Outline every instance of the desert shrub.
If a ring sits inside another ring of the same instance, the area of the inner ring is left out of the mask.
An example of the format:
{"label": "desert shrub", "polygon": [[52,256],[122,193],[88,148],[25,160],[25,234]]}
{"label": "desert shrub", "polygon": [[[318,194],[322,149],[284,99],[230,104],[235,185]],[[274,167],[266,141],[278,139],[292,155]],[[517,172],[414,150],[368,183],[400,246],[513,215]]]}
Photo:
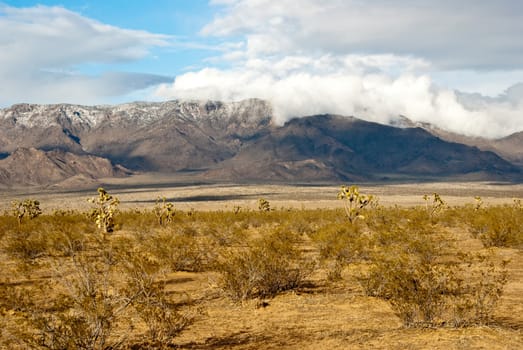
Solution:
{"label": "desert shrub", "polygon": [[[491,319],[495,304],[501,295],[506,279],[506,270],[502,264],[496,264],[494,256],[483,256],[462,254],[455,260],[457,248],[452,235],[446,232],[442,226],[439,214],[437,225],[432,208],[403,208],[384,209],[377,217],[372,217],[368,224],[370,231],[370,243],[374,248],[370,256],[369,269],[360,276],[360,282],[367,295],[384,298],[390,302],[394,310],[407,327],[427,326],[485,324]],[[440,202],[436,199],[438,208]]]}
{"label": "desert shrub", "polygon": [[[163,348],[190,322],[190,318],[179,310],[179,306],[170,299],[162,281],[161,264],[132,238],[120,237],[111,237],[111,240],[101,239],[90,244],[90,251],[73,255],[67,268],[57,266],[56,282],[58,286],[58,296],[54,297],[52,310],[43,310],[29,314],[34,331],[26,333],[27,343],[34,348],[59,349],[114,349],[129,345],[138,341],[146,348]],[[124,330],[126,326],[132,327],[128,320],[139,317],[147,329],[142,335],[132,334]]]}
{"label": "desert shrub", "polygon": [[26,263],[34,263],[36,259],[48,254],[49,250],[49,243],[45,232],[38,230],[24,230],[16,232],[10,232],[2,243],[3,249],[11,258]]}
{"label": "desert shrub", "polygon": [[449,272],[440,266],[422,262],[413,255],[396,252],[376,257],[370,269],[365,277],[361,279],[363,288],[368,295],[384,298],[390,302],[394,310],[406,326],[427,325],[434,325],[443,312],[443,300],[446,289]]}
{"label": "desert shrub", "polygon": [[455,326],[482,325],[488,325],[492,320],[494,311],[497,304],[503,293],[504,286],[507,282],[507,270],[506,266],[508,261],[504,260],[499,263],[496,262],[496,257],[491,253],[486,253],[482,254],[468,254],[462,255],[461,259],[463,262],[460,266],[458,283],[455,290],[451,306],[453,310],[451,324]]}
{"label": "desert shrub", "polygon": [[317,229],[314,233],[310,234],[311,239],[319,249],[320,256],[323,262],[328,268],[328,280],[337,280],[341,279],[341,272],[346,265],[359,259],[365,258],[368,252],[369,239],[368,235],[363,234],[360,226],[356,225],[349,225],[346,222],[342,223],[334,223],[325,225]]}
{"label": "desert shrub", "polygon": [[249,227],[242,226],[241,223],[233,223],[226,225],[219,222],[210,222],[203,225],[202,230],[202,236],[207,237],[213,241],[215,245],[222,247],[231,246],[240,244],[247,239],[247,235],[246,230]]}
{"label": "desert shrub", "polygon": [[34,220],[27,222],[16,231],[12,226],[4,231],[4,239],[1,245],[8,255],[17,260],[34,263],[37,258],[48,256],[70,256],[83,249],[86,239],[86,235],[93,232],[93,230],[84,216],[79,213],[73,213],[69,214],[62,214],[44,215],[40,216],[38,220]]}
{"label": "desert shrub", "polygon": [[203,271],[214,260],[212,256],[213,250],[204,244],[204,239],[200,240],[192,234],[186,234],[169,230],[164,230],[148,235],[142,243],[143,247],[154,256],[155,259],[173,271]]}
{"label": "desert shrub", "polygon": [[312,223],[307,220],[303,218],[297,217],[296,219],[292,221],[292,226],[291,226],[293,231],[299,234],[306,234],[311,235],[314,231],[313,226],[312,228]]}
{"label": "desert shrub", "polygon": [[123,294],[127,296],[136,312],[145,324],[147,329],[143,340],[147,345],[148,348],[162,347],[170,343],[174,337],[182,331],[192,320],[187,314],[180,312],[178,305],[169,300],[168,295],[165,289],[165,284],[161,278],[161,266],[155,259],[151,259],[146,253],[135,250],[128,250],[123,254],[122,263],[123,269],[125,276],[125,285],[123,289]]}
{"label": "desert shrub", "polygon": [[73,265],[72,274],[59,276],[59,280],[65,291],[57,300],[63,305],[68,305],[69,309],[64,312],[58,312],[37,314],[32,320],[34,326],[39,332],[26,340],[31,344],[45,349],[79,349],[92,350],[116,347],[121,342],[110,337],[115,325],[116,319],[128,304],[127,300],[119,295],[114,289],[112,271],[113,263],[105,259],[96,259],[92,257],[79,255],[72,258]]}
{"label": "desert shrub", "polygon": [[486,247],[521,247],[523,244],[523,210],[515,205],[505,205],[503,206],[497,206],[482,208],[479,209],[469,216],[468,221],[474,236],[480,239]]}
{"label": "desert shrub", "polygon": [[43,282],[35,283],[29,287],[27,286],[17,284],[5,276],[0,282],[0,314],[4,314],[7,310],[11,310],[24,313],[30,312],[38,309],[39,306],[37,302],[38,295],[43,293],[49,287],[48,284]]}
{"label": "desert shrub", "polygon": [[361,284],[367,295],[384,298],[390,302],[393,309],[406,327],[440,326],[445,325],[460,326],[482,324],[487,324],[491,320],[495,305],[501,296],[506,280],[506,274],[505,263],[496,264],[493,257],[485,256],[461,255],[462,261],[450,261],[440,262],[436,259],[428,260],[415,253],[403,251],[389,251],[375,256],[368,271],[360,277]]}
{"label": "desert shrub", "polygon": [[221,275],[220,286],[233,301],[242,301],[246,299],[272,297],[281,292],[299,287],[303,280],[312,270],[312,266],[308,266],[300,260],[300,253],[294,244],[296,239],[293,235],[282,232],[273,232],[272,234],[252,242],[246,250],[239,249],[223,252],[218,268]]}

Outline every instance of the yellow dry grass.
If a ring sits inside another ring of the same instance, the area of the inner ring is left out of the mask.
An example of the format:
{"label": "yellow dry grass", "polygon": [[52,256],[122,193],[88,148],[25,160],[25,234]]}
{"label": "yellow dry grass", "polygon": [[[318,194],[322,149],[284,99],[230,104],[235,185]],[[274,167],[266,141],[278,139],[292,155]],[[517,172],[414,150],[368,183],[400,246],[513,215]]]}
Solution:
{"label": "yellow dry grass", "polygon": [[[442,349],[523,349],[523,250],[510,248],[494,248],[498,257],[510,259],[508,266],[508,282],[496,311],[493,325],[486,327],[406,329],[386,301],[365,295],[356,280],[357,264],[343,269],[341,281],[327,282],[325,269],[320,268],[310,277],[305,286],[264,301],[255,300],[237,304],[226,298],[217,287],[217,272],[172,272],[165,277],[167,292],[172,295],[190,296],[192,307],[199,310],[194,322],[173,341],[177,349]],[[120,198],[123,209],[150,208],[159,196],[175,202],[178,210],[232,210],[235,206],[256,209],[258,197],[267,198],[273,208],[339,208],[342,204],[335,199],[339,186],[243,185],[172,185],[168,180],[143,186],[142,179],[113,181],[109,186],[119,186],[110,192]],[[423,205],[422,194],[438,192],[450,206],[474,203],[473,196],[480,195],[486,204],[511,203],[513,198],[523,198],[523,186],[480,183],[433,183],[435,184],[361,186],[361,191],[379,196],[381,204],[406,206]],[[86,209],[88,204],[83,198],[92,197],[94,192],[60,192],[43,190],[33,193],[12,191],[1,194],[0,201],[7,207],[11,199],[28,197],[40,200],[43,209],[48,212],[55,208],[68,209]],[[0,257],[2,284],[16,286],[50,278],[57,262],[39,270],[21,272],[9,258],[4,253]],[[451,229],[460,247],[469,251],[484,251],[481,241],[471,237],[468,231],[458,226]],[[19,310],[0,310],[0,338],[12,336],[13,322]],[[129,232],[119,231],[113,237],[124,236]],[[49,295],[57,291],[48,290]]]}

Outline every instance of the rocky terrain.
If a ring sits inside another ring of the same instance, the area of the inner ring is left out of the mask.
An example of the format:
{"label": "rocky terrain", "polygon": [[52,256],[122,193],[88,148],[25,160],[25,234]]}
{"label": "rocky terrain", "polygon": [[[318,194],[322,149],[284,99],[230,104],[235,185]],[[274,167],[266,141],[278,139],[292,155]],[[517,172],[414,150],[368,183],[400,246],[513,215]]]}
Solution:
{"label": "rocky terrain", "polygon": [[453,136],[425,125],[410,124],[406,119],[394,126],[386,126],[349,117],[326,115],[296,118],[281,126],[272,124],[272,111],[268,102],[252,99],[231,103],[224,103],[213,101],[171,101],[160,103],[132,103],[114,106],[42,105],[21,104],[0,110],[0,159],[0,183],[6,186],[55,184],[73,177],[99,178],[126,175],[131,171],[172,173],[192,171],[200,178],[217,181],[293,182],[298,181],[371,181],[392,179],[455,178],[470,180],[489,179],[512,180],[520,177],[520,168],[509,161],[517,162],[517,153],[492,153],[500,148],[509,149],[522,137],[504,140],[471,142],[469,138]]}
{"label": "rocky terrain", "polygon": [[401,127],[408,127],[412,128],[417,127],[421,128],[443,140],[456,143],[460,143],[478,148],[485,151],[491,151],[499,155],[505,159],[520,167],[523,167],[523,132],[517,132],[501,138],[495,139],[490,139],[479,137],[468,136],[448,131],[427,123],[415,123],[404,117],[399,117],[395,122],[396,126]]}
{"label": "rocky terrain", "polygon": [[72,153],[59,150],[48,151],[44,151],[33,148],[19,148],[5,159],[0,160],[0,184],[8,185],[13,184],[27,186],[35,186],[61,183],[67,187],[79,187],[90,184],[100,178],[125,176],[132,173],[121,166],[115,166],[107,159],[91,155],[79,155]]}

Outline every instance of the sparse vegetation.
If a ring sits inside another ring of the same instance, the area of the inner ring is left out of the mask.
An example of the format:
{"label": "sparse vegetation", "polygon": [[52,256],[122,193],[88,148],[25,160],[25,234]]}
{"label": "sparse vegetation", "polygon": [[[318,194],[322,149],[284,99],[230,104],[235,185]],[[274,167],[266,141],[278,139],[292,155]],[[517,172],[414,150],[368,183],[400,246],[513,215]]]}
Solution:
{"label": "sparse vegetation", "polygon": [[[269,210],[191,211],[174,215],[174,206],[161,197],[152,209],[117,211],[118,200],[100,188],[93,215],[71,210],[56,210],[19,224],[18,217],[8,213],[0,217],[2,233],[0,267],[6,271],[0,280],[0,347],[18,349],[155,349],[199,347],[197,343],[177,341],[188,334],[196,335],[206,322],[223,322],[222,318],[250,314],[253,306],[270,308],[271,303],[296,303],[295,313],[311,324],[308,329],[320,328],[323,336],[340,336],[330,330],[324,312],[318,321],[308,313],[321,297],[343,306],[336,310],[336,317],[350,319],[350,304],[358,302],[362,309],[388,305],[391,315],[387,322],[398,333],[404,328],[471,328],[495,324],[499,329],[513,330],[513,323],[505,327],[506,312],[500,316],[500,302],[507,308],[522,300],[503,299],[507,286],[518,277],[508,259],[521,259],[523,212],[518,204],[493,206],[478,203],[450,208],[439,195],[426,196],[426,204],[413,207],[386,207],[377,205],[375,197],[361,194],[357,187],[344,187],[340,193],[346,208],[305,210],[275,209]],[[371,317],[385,317],[386,312],[381,309]],[[115,234],[99,237],[97,229]],[[226,348],[234,339],[216,345]]]}

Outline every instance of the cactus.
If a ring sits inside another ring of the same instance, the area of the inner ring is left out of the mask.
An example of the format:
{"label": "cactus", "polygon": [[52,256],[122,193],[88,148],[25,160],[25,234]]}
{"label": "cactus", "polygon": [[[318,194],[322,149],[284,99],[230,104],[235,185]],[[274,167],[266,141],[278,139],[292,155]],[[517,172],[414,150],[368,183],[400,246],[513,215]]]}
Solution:
{"label": "cactus", "polygon": [[23,201],[12,201],[12,208],[11,213],[16,217],[18,221],[18,225],[21,226],[24,217],[26,216],[32,219],[37,217],[43,213],[39,206],[40,202],[37,200],[28,199]]}
{"label": "cactus", "polygon": [[96,206],[90,210],[89,217],[94,220],[98,228],[102,230],[104,234],[113,232],[115,227],[114,220],[114,216],[117,211],[117,208],[119,204],[119,199],[107,193],[101,186],[98,190],[98,197],[94,197],[87,200]]}
{"label": "cactus", "polygon": [[374,197],[371,195],[367,195],[359,193],[359,187],[352,185],[354,186],[342,186],[337,196],[337,198],[344,201],[344,205],[345,211],[350,223],[352,223],[357,219],[363,219],[365,218],[361,213],[363,209],[374,201]]}

